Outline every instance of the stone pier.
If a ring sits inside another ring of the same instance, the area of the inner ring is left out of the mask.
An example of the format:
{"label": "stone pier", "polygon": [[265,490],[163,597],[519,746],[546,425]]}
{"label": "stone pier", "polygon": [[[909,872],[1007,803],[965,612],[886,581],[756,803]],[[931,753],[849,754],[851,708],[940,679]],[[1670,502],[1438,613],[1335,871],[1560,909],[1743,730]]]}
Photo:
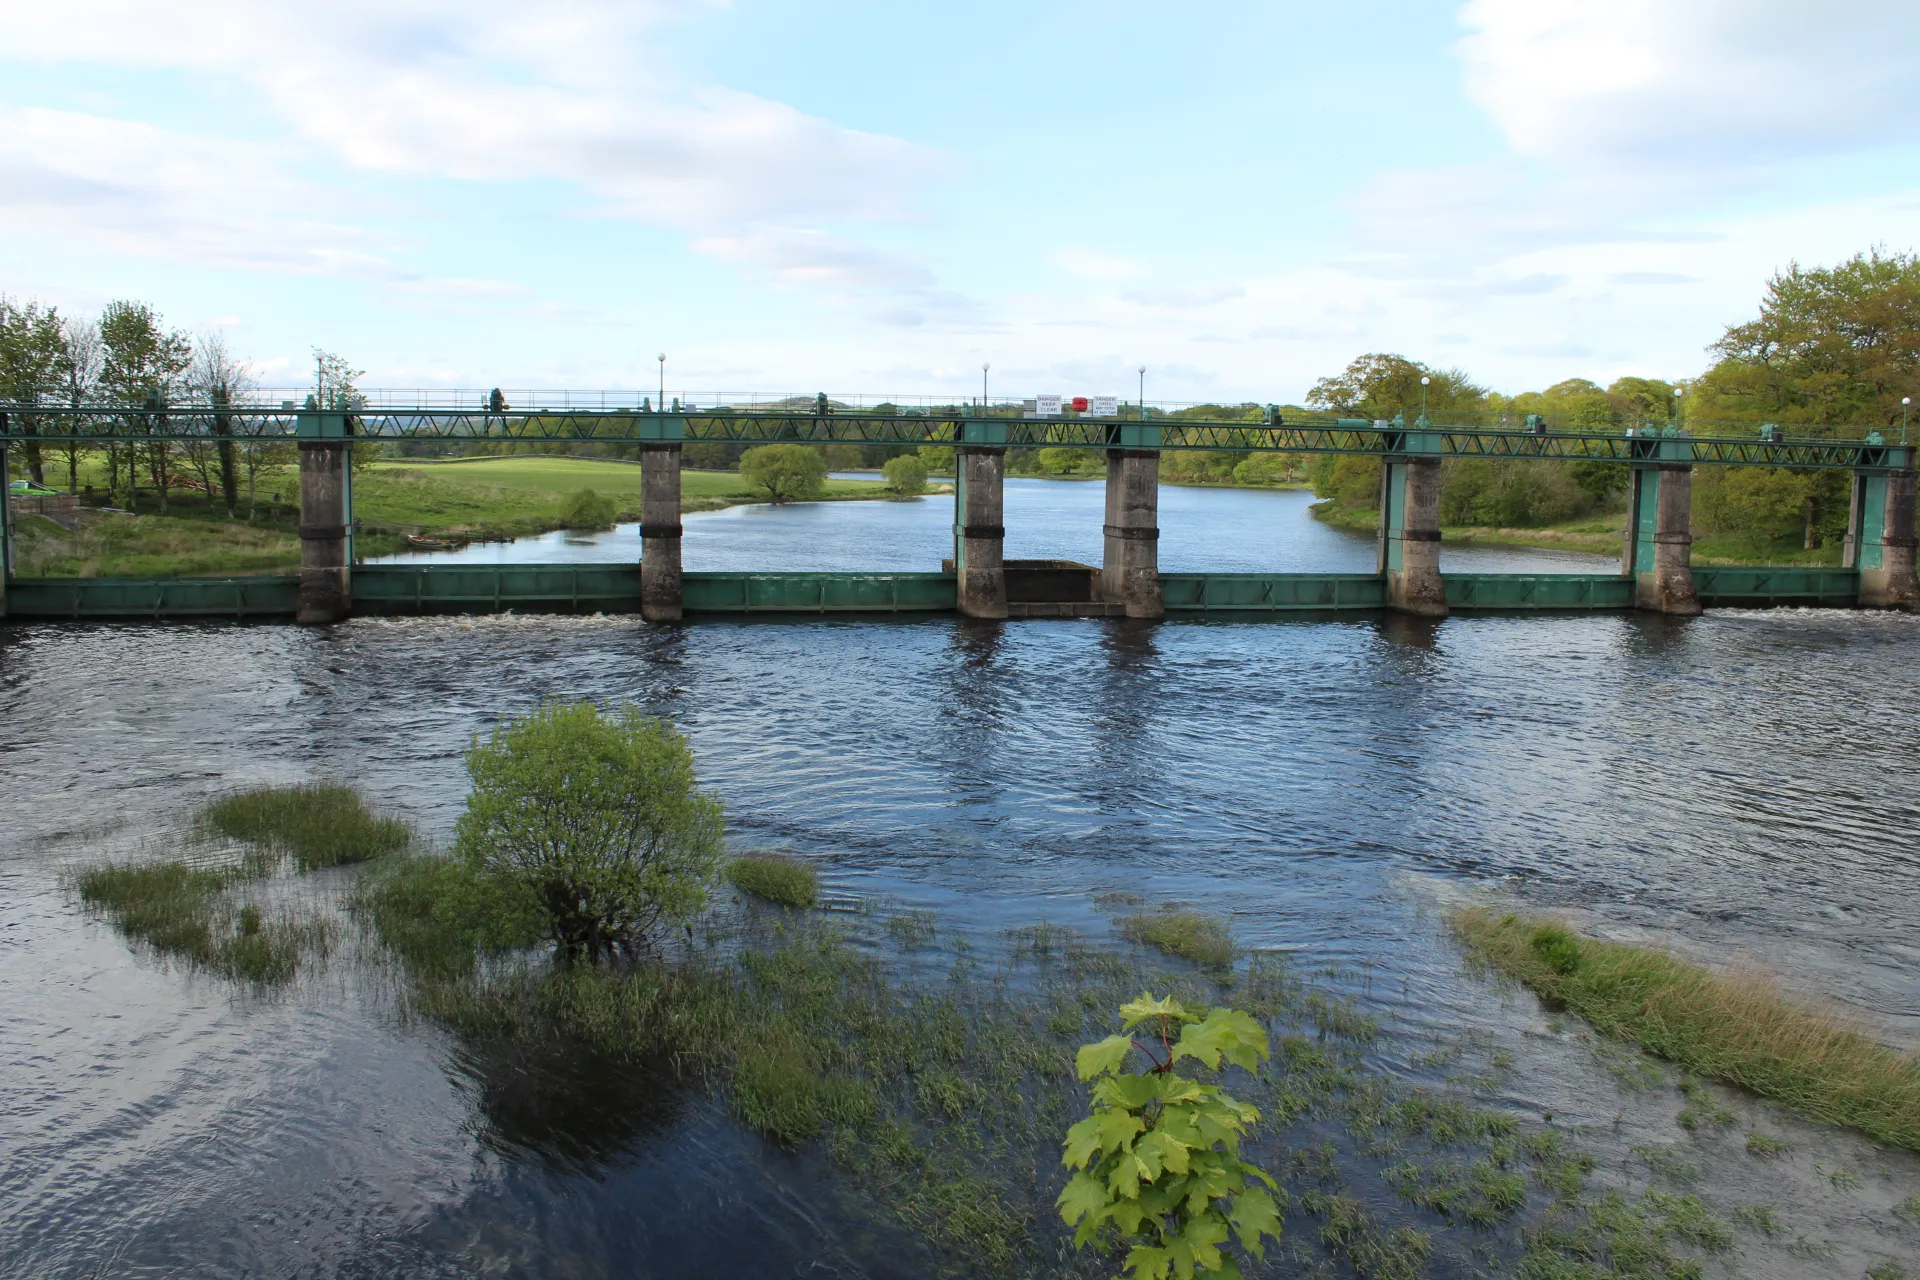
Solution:
{"label": "stone pier", "polygon": [[[6,580],[12,575],[13,559],[12,515],[9,503],[8,449],[4,441],[0,441],[0,621],[7,617]],[[6,430],[7,416],[0,412],[0,430]]]}
{"label": "stone pier", "polygon": [[307,625],[327,625],[344,619],[352,607],[349,541],[351,509],[349,468],[351,444],[346,414],[309,411],[301,414],[298,429],[301,558],[296,622]]}
{"label": "stone pier", "polygon": [[681,446],[677,444],[649,444],[642,447],[642,513],[641,614],[647,621],[677,621],[682,618],[683,596],[681,502]]}
{"label": "stone pier", "polygon": [[1439,568],[1440,531],[1439,522],[1440,464],[1439,457],[1390,456],[1382,462],[1378,570],[1386,579],[1386,603],[1396,611],[1425,617],[1443,617],[1450,613]]}
{"label": "stone pier", "polygon": [[1107,468],[1101,593],[1107,600],[1124,605],[1126,617],[1152,619],[1164,617],[1157,553],[1159,533],[1157,522],[1159,451],[1121,448],[1107,450]]}
{"label": "stone pier", "polygon": [[1857,470],[1853,477],[1849,525],[1843,564],[1859,573],[1859,605],[1870,608],[1902,608],[1910,611],[1920,608],[1920,581],[1916,581],[1915,495],[1917,482],[1912,448],[1892,445],[1884,450],[1883,467]]}
{"label": "stone pier", "polygon": [[[1702,612],[1691,571],[1691,462],[1646,461],[1633,463],[1626,537],[1622,565],[1623,574],[1635,580],[1635,608],[1679,616],[1695,616]],[[1655,456],[1678,454],[1686,444],[1685,439],[1661,439]]]}
{"label": "stone pier", "polygon": [[956,449],[956,480],[954,540],[958,609],[963,615],[982,618],[1003,619],[1008,618],[1007,590],[1004,563],[1004,448],[962,445]]}

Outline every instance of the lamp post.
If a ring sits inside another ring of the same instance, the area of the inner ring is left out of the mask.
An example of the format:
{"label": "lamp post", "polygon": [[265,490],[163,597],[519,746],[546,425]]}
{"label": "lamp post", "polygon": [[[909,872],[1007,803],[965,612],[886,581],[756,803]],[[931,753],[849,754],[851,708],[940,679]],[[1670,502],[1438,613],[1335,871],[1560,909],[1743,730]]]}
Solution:
{"label": "lamp post", "polygon": [[983,417],[986,413],[988,401],[988,374],[990,367],[989,362],[983,362],[981,366],[982,372],[982,392],[981,403]]}
{"label": "lamp post", "polygon": [[1138,415],[1140,420],[1145,421],[1144,388],[1144,376],[1147,368],[1143,364],[1138,367],[1139,382]]}
{"label": "lamp post", "polygon": [[663,352],[657,355],[659,367],[659,398],[656,405],[662,412],[665,408],[664,383],[664,363],[667,355]]}
{"label": "lamp post", "polygon": [[1674,401],[1674,423],[1676,432],[1683,429],[1684,419],[1683,388],[1677,386],[1673,389]]}
{"label": "lamp post", "polygon": [[1901,442],[1904,447],[1908,442],[1908,419],[1912,400],[1910,396],[1902,397],[1903,414],[1902,419],[1902,431]]}
{"label": "lamp post", "polygon": [[1422,408],[1420,418],[1420,426],[1428,426],[1428,388],[1431,380],[1429,376],[1423,375],[1420,380],[1422,391]]}

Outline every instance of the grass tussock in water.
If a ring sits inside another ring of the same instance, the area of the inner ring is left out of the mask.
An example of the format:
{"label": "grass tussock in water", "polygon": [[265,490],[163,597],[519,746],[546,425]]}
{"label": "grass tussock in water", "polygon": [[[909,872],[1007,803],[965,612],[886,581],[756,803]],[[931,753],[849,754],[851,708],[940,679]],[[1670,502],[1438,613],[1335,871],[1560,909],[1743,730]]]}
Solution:
{"label": "grass tussock in water", "polygon": [[817,870],[811,863],[797,857],[775,854],[752,854],[733,858],[724,869],[728,880],[738,889],[760,898],[792,907],[809,908],[817,902],[819,877]]}
{"label": "grass tussock in water", "polygon": [[373,814],[355,788],[332,784],[305,784],[296,786],[255,788],[230,795],[207,806],[200,815],[205,828],[275,853],[290,855],[301,871],[365,861],[403,848],[411,841],[411,830],[405,822]]}
{"label": "grass tussock in water", "polygon": [[1920,1056],[1892,1051],[1832,1012],[1784,995],[1775,982],[1759,974],[1714,972],[1653,948],[1582,937],[1552,921],[1471,907],[1453,914],[1449,925],[1470,953],[1607,1033],[1627,1039],[1698,1074],[1745,1087],[1816,1120],[1849,1126],[1890,1144],[1920,1150]]}
{"label": "grass tussock in water", "polygon": [[332,937],[324,923],[299,921],[288,913],[269,919],[257,905],[235,903],[229,890],[265,874],[258,861],[217,868],[195,867],[179,860],[144,864],[111,864],[84,870],[76,884],[83,901],[109,918],[121,934],[150,946],[155,952],[222,976],[262,984],[281,984],[295,977],[303,953],[327,951]]}
{"label": "grass tussock in water", "polygon": [[1203,966],[1217,969],[1231,966],[1237,954],[1227,922],[1219,917],[1195,910],[1165,907],[1157,911],[1142,911],[1122,918],[1117,924],[1121,935],[1131,941],[1148,945]]}

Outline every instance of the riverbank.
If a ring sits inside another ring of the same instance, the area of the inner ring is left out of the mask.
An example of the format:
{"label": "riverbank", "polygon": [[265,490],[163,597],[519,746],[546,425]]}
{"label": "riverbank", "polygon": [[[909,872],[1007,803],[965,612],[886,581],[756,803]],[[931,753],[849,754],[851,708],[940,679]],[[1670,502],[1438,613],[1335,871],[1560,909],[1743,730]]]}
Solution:
{"label": "riverbank", "polygon": [[[1624,512],[1596,517],[1591,516],[1538,528],[1499,528],[1484,526],[1441,526],[1442,540],[1448,544],[1577,551],[1620,557],[1625,533]],[[1692,564],[1722,566],[1763,565],[1837,566],[1842,552],[1836,545],[1807,549],[1794,539],[1758,540],[1750,538],[1697,535],[1692,547]],[[1337,507],[1332,501],[1319,501],[1309,509],[1315,519],[1334,527],[1371,534],[1378,528],[1378,510]]]}

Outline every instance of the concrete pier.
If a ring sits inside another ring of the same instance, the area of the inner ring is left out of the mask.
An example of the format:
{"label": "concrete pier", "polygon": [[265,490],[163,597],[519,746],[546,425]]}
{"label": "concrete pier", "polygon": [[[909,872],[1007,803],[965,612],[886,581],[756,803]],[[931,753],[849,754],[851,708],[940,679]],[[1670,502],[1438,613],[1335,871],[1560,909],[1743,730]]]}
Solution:
{"label": "concrete pier", "polygon": [[[1634,579],[1635,608],[1679,616],[1697,616],[1702,610],[1693,580],[1691,564],[1691,463],[1649,462],[1633,464],[1626,543],[1623,552],[1623,574]],[[1682,442],[1663,440],[1657,443],[1667,451]]]}
{"label": "concrete pier", "polygon": [[1382,462],[1378,570],[1386,579],[1386,603],[1396,611],[1427,617],[1440,617],[1448,615],[1445,586],[1439,571],[1440,528],[1439,523],[1440,461],[1438,457],[1389,457]]}
{"label": "concrete pier", "polygon": [[1843,565],[1859,573],[1859,605],[1869,608],[1902,608],[1910,611],[1920,608],[1920,582],[1915,579],[1915,506],[1916,478],[1912,449],[1890,446],[1885,453],[1889,469],[1858,470],[1854,473],[1848,532]]}
{"label": "concrete pier", "polygon": [[1004,448],[960,445],[956,450],[956,481],[954,539],[958,610],[964,615],[982,618],[1005,619],[1008,615],[1004,554]]}
{"label": "concrete pier", "polygon": [[679,621],[683,615],[682,533],[681,516],[681,446],[677,444],[647,445],[642,448],[642,519],[641,614],[648,621]]}
{"label": "concrete pier", "polygon": [[1157,557],[1159,530],[1157,522],[1159,451],[1110,448],[1107,452],[1104,541],[1100,591],[1107,600],[1124,605],[1126,617],[1156,619],[1165,616]]}
{"label": "concrete pier", "polygon": [[[346,618],[352,603],[348,534],[351,517],[348,469],[351,445],[337,434],[331,439],[302,439],[299,444],[299,472],[301,557],[296,622],[308,625],[327,625]],[[340,422],[342,415],[314,415],[330,419]]]}

